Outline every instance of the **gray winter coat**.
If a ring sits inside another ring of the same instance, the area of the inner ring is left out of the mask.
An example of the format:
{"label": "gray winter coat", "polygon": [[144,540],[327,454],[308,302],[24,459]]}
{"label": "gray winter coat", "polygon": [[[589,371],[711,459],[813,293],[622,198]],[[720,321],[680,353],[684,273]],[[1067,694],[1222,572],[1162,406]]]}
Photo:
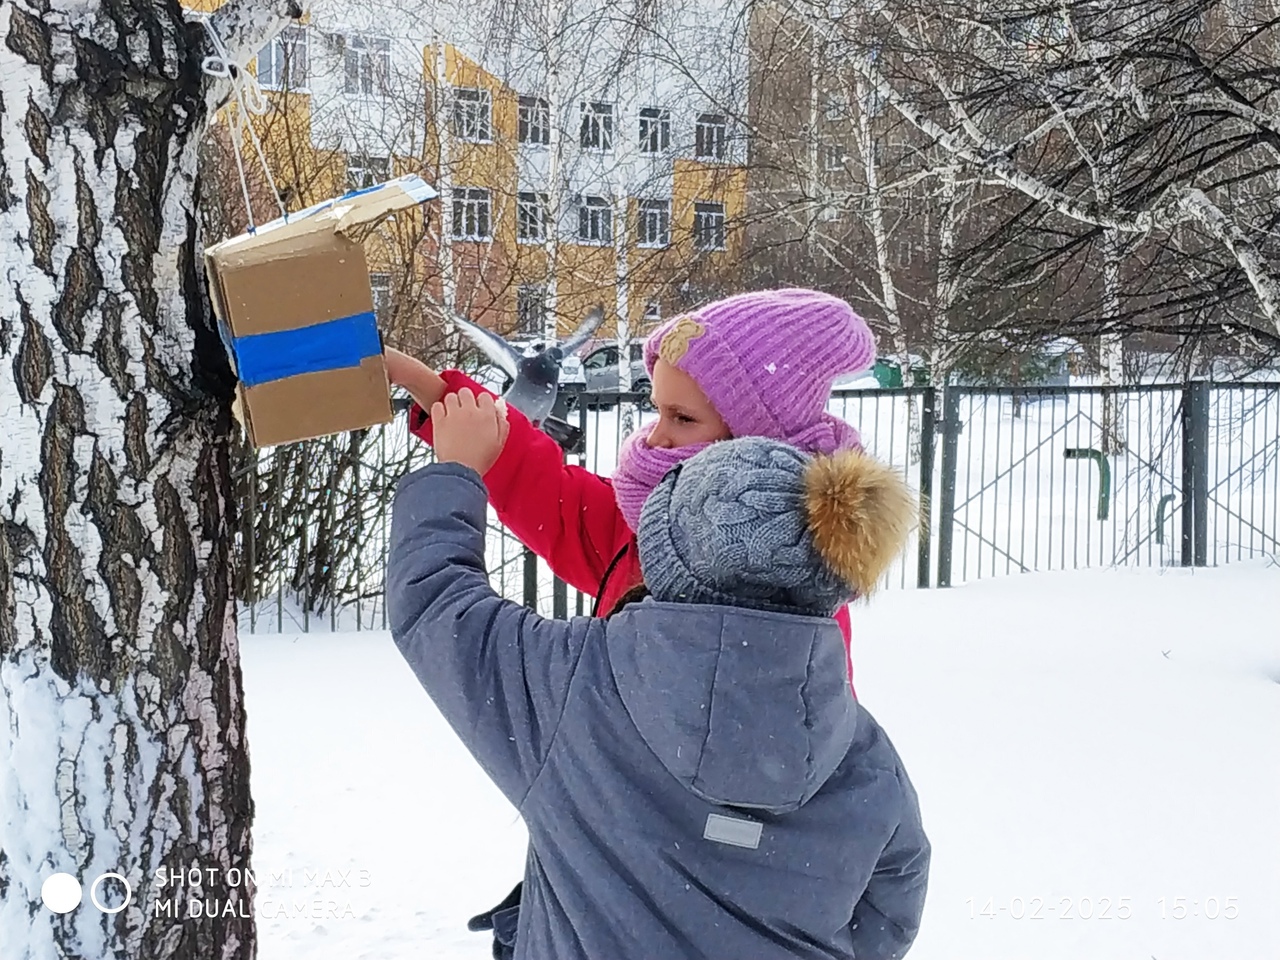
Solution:
{"label": "gray winter coat", "polygon": [[904,956],[918,931],[930,854],[913,788],[885,732],[850,694],[841,631],[833,620],[729,608],[644,601],[607,620],[551,621],[496,595],[488,584],[484,562],[487,494],[479,475],[461,465],[440,463],[402,479],[395,504],[388,572],[388,598],[393,638],[425,689],[491,778],[523,815],[531,840],[515,950],[518,960],[776,960],[800,958],[894,958]]}

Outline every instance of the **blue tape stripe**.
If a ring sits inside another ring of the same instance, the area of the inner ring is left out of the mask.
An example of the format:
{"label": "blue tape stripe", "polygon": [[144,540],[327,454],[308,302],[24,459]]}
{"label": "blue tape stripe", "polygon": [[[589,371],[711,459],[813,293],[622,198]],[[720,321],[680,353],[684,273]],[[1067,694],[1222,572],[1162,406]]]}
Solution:
{"label": "blue tape stripe", "polygon": [[234,340],[234,351],[240,381],[247,387],[306,373],[320,372],[357,366],[365,359],[382,352],[374,312],[367,312],[297,329],[239,337]]}

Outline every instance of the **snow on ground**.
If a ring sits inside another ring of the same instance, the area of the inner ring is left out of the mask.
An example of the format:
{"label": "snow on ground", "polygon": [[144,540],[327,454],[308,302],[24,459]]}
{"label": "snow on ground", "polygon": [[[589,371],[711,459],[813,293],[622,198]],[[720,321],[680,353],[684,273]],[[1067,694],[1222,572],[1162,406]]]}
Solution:
{"label": "snow on ground", "polygon": [[[1274,960],[1280,950],[1280,620],[1280,566],[1254,561],[1211,570],[1119,570],[1037,574],[992,580],[947,591],[890,591],[855,612],[855,667],[859,696],[894,738],[918,790],[934,853],[930,896],[913,960]],[[490,942],[465,930],[466,918],[501,899],[521,874],[526,836],[516,815],[458,744],[384,633],[242,637],[257,817],[255,849],[262,960],[485,959]]]}

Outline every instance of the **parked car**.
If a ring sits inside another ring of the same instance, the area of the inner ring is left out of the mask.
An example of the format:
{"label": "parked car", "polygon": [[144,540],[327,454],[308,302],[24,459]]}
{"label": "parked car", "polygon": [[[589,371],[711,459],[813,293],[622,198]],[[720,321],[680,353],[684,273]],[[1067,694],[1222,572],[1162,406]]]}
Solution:
{"label": "parked car", "polygon": [[[619,387],[619,351],[616,341],[602,341],[598,345],[586,347],[582,353],[582,369],[584,389],[592,393],[608,393],[617,392]],[[644,339],[632,339],[628,345],[631,374],[631,385],[630,392],[648,395],[651,387],[649,376],[644,363]]]}
{"label": "parked car", "polygon": [[[556,416],[562,416],[576,405],[575,394],[582,392],[605,394],[618,393],[618,348],[616,340],[601,340],[590,341],[577,355],[567,357],[562,361],[559,388],[563,403],[557,404]],[[638,338],[629,343],[632,383],[630,392],[643,396],[642,407],[649,409],[650,379],[643,361],[644,339]],[[498,393],[504,392],[511,384],[505,372],[490,364],[485,364],[474,375],[478,382]],[[509,341],[527,356],[532,355],[536,348],[549,342],[541,338],[530,338]]]}
{"label": "parked car", "polygon": [[[576,407],[578,393],[609,394],[618,392],[618,350],[616,340],[598,339],[589,342],[575,355],[562,360],[559,387],[562,402],[557,404],[559,417]],[[650,379],[643,363],[643,339],[634,339],[629,346],[632,380],[631,393],[642,395],[641,407],[645,409],[652,409],[648,399],[651,387]]]}

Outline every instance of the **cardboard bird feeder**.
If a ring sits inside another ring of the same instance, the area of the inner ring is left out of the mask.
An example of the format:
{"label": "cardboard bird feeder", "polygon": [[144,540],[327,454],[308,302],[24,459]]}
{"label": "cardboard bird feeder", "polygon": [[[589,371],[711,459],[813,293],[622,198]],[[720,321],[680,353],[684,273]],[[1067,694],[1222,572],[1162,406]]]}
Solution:
{"label": "cardboard bird feeder", "polygon": [[234,411],[255,447],[282,444],[390,422],[392,411],[363,240],[385,217],[436,198],[436,191],[418,176],[407,176],[321,203],[209,248],[204,254],[211,295],[219,330],[238,381]]}

